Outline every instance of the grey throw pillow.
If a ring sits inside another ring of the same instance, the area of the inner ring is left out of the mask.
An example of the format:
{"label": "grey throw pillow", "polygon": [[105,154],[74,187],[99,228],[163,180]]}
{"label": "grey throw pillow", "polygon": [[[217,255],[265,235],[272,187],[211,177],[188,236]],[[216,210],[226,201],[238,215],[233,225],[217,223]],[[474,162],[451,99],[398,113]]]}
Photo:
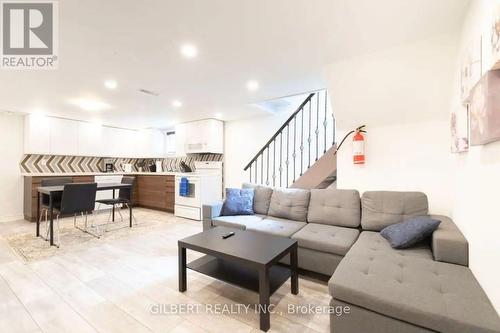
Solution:
{"label": "grey throw pillow", "polygon": [[410,218],[402,222],[388,226],[381,231],[380,233],[384,238],[388,240],[392,248],[401,249],[410,247],[422,241],[430,236],[438,227],[441,221],[424,216]]}
{"label": "grey throw pillow", "polygon": [[226,188],[226,199],[223,205],[221,213],[222,216],[247,215],[253,215],[254,213],[253,209],[254,189],[242,189]]}

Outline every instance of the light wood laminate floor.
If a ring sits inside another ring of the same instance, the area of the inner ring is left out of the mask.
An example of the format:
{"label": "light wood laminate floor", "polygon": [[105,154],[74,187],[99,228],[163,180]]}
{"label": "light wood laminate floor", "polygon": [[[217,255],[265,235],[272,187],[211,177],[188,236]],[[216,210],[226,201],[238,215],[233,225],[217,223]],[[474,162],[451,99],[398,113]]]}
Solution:
{"label": "light wood laminate floor", "polygon": [[[0,223],[0,332],[69,332],[73,333],[108,332],[260,332],[258,316],[253,310],[227,313],[227,310],[238,310],[237,304],[258,304],[258,295],[188,270],[188,290],[183,293],[178,293],[177,256],[177,240],[202,230],[200,222],[175,217],[171,214],[136,208],[135,215],[139,224],[146,219],[154,219],[162,221],[158,226],[117,239],[94,242],[88,247],[71,252],[61,251],[50,258],[26,263],[10,248],[5,238],[10,235],[35,231],[35,224],[25,221]],[[271,298],[271,303],[276,305],[275,313],[271,315],[271,332],[329,332],[329,314],[288,314],[288,306],[313,304],[328,305],[329,299],[326,283],[309,277],[300,276],[300,294],[295,296],[290,293],[290,282],[285,283]],[[190,303],[192,312],[157,314],[157,310],[172,312],[180,304],[186,309]],[[198,257],[197,253],[188,251],[188,261]],[[62,223],[72,223],[72,219],[64,219]]]}

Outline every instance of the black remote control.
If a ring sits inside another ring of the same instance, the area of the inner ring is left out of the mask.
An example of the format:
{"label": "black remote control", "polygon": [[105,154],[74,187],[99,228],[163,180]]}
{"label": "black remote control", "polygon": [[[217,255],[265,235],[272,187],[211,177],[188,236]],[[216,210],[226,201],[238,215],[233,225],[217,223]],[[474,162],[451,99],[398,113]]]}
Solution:
{"label": "black remote control", "polygon": [[236,232],[230,232],[228,233],[227,233],[223,235],[222,236],[223,239],[226,239],[236,234],[234,233]]}

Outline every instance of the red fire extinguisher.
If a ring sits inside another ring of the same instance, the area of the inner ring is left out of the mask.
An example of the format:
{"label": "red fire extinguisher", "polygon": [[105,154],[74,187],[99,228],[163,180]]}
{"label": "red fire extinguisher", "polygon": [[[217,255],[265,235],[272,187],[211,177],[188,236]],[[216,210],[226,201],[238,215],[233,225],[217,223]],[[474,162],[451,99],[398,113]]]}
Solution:
{"label": "red fire extinguisher", "polygon": [[357,129],[354,136],[353,137],[353,160],[354,164],[364,164],[365,162],[364,145],[364,137],[361,130]]}
{"label": "red fire extinguisher", "polygon": [[366,133],[365,129],[366,125],[362,125],[346,134],[343,138],[338,146],[335,152],[335,156],[344,142],[350,135],[354,133],[353,142],[353,160],[354,164],[364,164],[365,162],[364,143],[365,139],[362,133]]}

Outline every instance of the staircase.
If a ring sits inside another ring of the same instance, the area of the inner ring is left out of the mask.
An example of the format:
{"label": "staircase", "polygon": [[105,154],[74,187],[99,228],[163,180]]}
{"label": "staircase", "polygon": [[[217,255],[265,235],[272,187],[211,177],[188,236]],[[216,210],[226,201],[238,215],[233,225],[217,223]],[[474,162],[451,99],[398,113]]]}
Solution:
{"label": "staircase", "polygon": [[326,89],[309,94],[296,110],[249,162],[243,170],[248,173],[249,182],[266,186],[300,188],[306,189],[335,187],[336,175],[336,169],[335,120],[330,105],[331,105]]}

